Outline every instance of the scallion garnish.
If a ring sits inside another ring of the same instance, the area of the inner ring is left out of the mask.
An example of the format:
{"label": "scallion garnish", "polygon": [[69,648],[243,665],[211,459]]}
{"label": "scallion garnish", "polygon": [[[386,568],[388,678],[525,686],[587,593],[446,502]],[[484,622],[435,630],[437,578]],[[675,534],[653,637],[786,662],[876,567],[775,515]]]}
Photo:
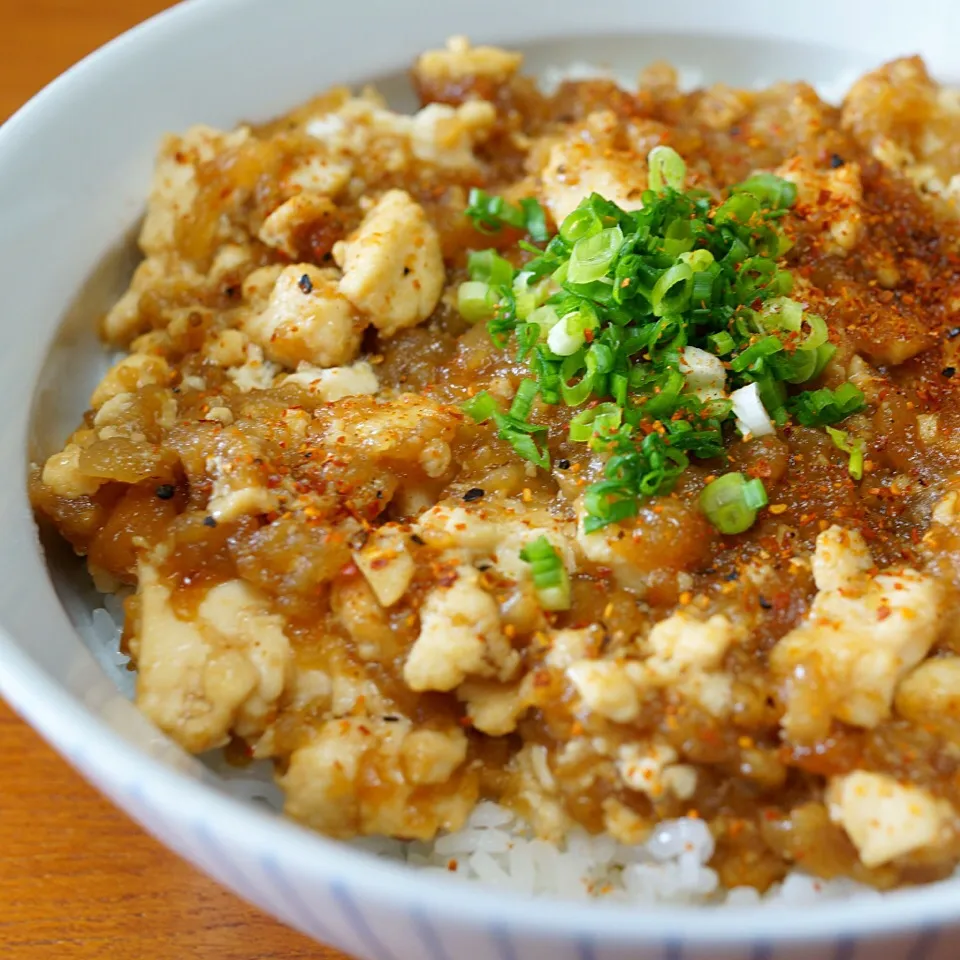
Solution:
{"label": "scallion garnish", "polygon": [[568,610],[571,604],[571,594],[569,577],[562,560],[556,549],[544,535],[522,548],[519,555],[522,560],[530,565],[535,590],[541,606],[544,610],[553,611]]}
{"label": "scallion garnish", "polygon": [[859,481],[863,477],[865,453],[865,443],[863,438],[853,437],[848,433],[828,426],[826,430],[832,441],[837,448],[849,455],[848,466],[848,471],[852,479]]}
{"label": "scallion garnish", "polygon": [[824,426],[839,422],[847,417],[864,409],[866,404],[863,392],[851,382],[847,382],[835,390],[824,388],[819,390],[802,392],[789,400],[787,406],[790,413],[803,426]]}
{"label": "scallion garnish", "polygon": [[[686,166],[676,151],[661,145],[649,154],[649,186],[637,211],[628,211],[594,193],[563,220],[557,234],[548,238],[542,209],[534,199],[515,204],[473,189],[467,214],[480,230],[490,232],[507,225],[526,232],[544,248],[521,241],[518,247],[531,257],[519,269],[493,250],[470,254],[469,277],[458,296],[461,311],[471,323],[486,317],[493,342],[502,348],[515,341],[517,361],[528,364],[532,376],[522,382],[509,414],[481,394],[465,407],[477,421],[491,420],[519,455],[540,466],[547,466],[546,427],[529,422],[533,401],[573,408],[566,435],[607,457],[603,478],[584,490],[585,529],[592,530],[636,515],[644,498],[669,492],[691,457],[708,458],[722,454],[735,422],[749,438],[771,434],[792,418],[804,426],[826,426],[864,408],[863,394],[849,382],[835,390],[795,390],[819,377],[835,352],[825,320],[790,297],[794,279],[780,259],[790,247],[782,219],[796,199],[796,186],[770,173],[757,174],[733,188],[720,204],[704,191],[684,190]],[[748,511],[762,489],[760,482],[748,487],[744,509]]]}
{"label": "scallion garnish", "polygon": [[649,185],[651,190],[659,192],[668,187],[677,191],[682,190],[686,174],[686,165],[681,156],[670,147],[661,145],[653,148],[648,155]]}
{"label": "scallion garnish", "polygon": [[[498,436],[509,443],[520,457],[533,463],[543,469],[549,469],[550,461],[548,450],[537,445],[534,435],[546,432],[547,426],[528,422],[527,418],[538,388],[534,380],[524,380],[514,399],[509,413],[504,414],[499,408],[494,397],[485,391],[478,394],[463,406],[464,412],[476,422],[482,423],[492,419],[498,430]],[[529,388],[524,384],[532,384],[534,396],[530,396]]]}
{"label": "scallion garnish", "polygon": [[491,319],[494,315],[499,298],[493,287],[488,283],[480,281],[468,281],[461,284],[458,290],[457,302],[458,310],[462,317],[470,323],[475,323]]}
{"label": "scallion garnish", "polygon": [[468,206],[465,213],[479,231],[486,233],[494,233],[500,230],[505,224],[520,230],[525,230],[536,242],[545,242],[548,238],[544,210],[536,198],[524,198],[519,205],[513,205],[498,196],[492,196],[478,188],[472,188],[468,198]]}
{"label": "scallion garnish", "polygon": [[728,473],[714,480],[703,489],[700,496],[701,509],[714,527],[724,534],[739,534],[750,528],[755,521],[758,510],[768,503],[766,491],[762,482],[758,477],[748,481],[742,473]]}

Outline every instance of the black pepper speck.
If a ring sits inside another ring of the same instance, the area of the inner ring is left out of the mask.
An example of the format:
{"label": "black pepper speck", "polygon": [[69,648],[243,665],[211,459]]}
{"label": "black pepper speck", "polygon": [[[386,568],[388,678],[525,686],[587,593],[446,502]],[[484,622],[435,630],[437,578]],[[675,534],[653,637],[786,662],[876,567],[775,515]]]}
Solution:
{"label": "black pepper speck", "polygon": [[758,602],[760,607],[765,610],[769,610],[772,609],[773,604],[762,595],[758,597]]}
{"label": "black pepper speck", "polygon": [[562,470],[566,470],[570,468],[571,464],[569,459],[562,459],[557,462],[557,468]]}
{"label": "black pepper speck", "polygon": [[213,528],[217,527],[217,522],[215,518],[211,516],[206,516],[203,521],[203,524],[208,527]]}
{"label": "black pepper speck", "polygon": [[844,166],[845,162],[843,158],[835,153],[831,155],[830,162],[830,166],[835,169]]}
{"label": "black pepper speck", "polygon": [[463,501],[470,502],[480,499],[485,496],[485,491],[481,488],[472,488],[463,495]]}
{"label": "black pepper speck", "polygon": [[952,366],[949,366],[942,369],[941,373],[943,377],[950,379],[954,376],[956,372],[956,368]]}
{"label": "black pepper speck", "polygon": [[305,294],[310,294],[313,290],[313,285],[311,279],[308,274],[303,274],[298,281],[298,285],[301,291]]}
{"label": "black pepper speck", "polygon": [[157,487],[155,492],[157,497],[162,500],[168,500],[173,498],[176,492],[175,486],[168,484],[162,484]]}

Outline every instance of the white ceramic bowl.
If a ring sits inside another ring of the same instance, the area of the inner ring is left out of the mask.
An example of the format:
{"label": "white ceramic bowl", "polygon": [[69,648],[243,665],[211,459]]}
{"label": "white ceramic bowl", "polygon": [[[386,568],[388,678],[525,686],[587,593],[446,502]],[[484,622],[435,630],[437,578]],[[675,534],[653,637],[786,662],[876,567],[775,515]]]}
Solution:
{"label": "white ceramic bowl", "polygon": [[157,837],[239,894],[313,937],[371,960],[643,960],[647,958],[741,960],[953,960],[960,951],[960,881],[887,897],[806,908],[648,909],[519,900],[493,890],[431,879],[348,849],[226,795],[214,776],[151,728],[120,693],[91,648],[89,586],[61,547],[41,548],[25,495],[26,460],[50,452],[74,424],[104,363],[93,333],[94,318],[122,289],[132,267],[130,233],[140,213],[158,137],[200,120],[220,126],[279,113],[332,83],[394,77],[387,86],[401,97],[401,75],[416,53],[454,33],[525,47],[533,68],[579,60],[606,61],[633,74],[641,63],[658,56],[731,83],[803,78],[823,81],[904,53],[921,52],[944,80],[960,79],[954,39],[960,34],[960,7],[941,0],[774,3],[762,0],[674,4],[625,0],[484,1],[423,0],[414,8],[396,0],[192,0],[132,31],[63,76],[0,129],[0,313],[5,333],[0,368],[0,691],[67,759]]}

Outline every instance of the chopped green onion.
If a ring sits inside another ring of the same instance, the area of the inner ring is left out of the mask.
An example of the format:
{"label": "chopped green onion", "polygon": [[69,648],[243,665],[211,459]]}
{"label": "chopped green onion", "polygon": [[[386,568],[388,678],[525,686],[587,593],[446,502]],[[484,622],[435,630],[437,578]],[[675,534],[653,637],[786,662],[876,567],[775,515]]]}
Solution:
{"label": "chopped green onion", "polygon": [[520,207],[523,212],[527,232],[536,242],[544,242],[548,240],[549,234],[546,225],[545,211],[536,198],[528,197],[520,200]]}
{"label": "chopped green onion", "polygon": [[491,249],[471,252],[468,256],[467,267],[471,281],[482,281],[495,286],[508,285],[512,283],[515,271],[512,265],[504,258]]}
{"label": "chopped green onion", "polygon": [[546,241],[548,237],[543,208],[535,198],[524,198],[517,207],[498,196],[492,196],[478,188],[472,188],[468,197],[468,206],[465,213],[478,231],[485,233],[496,233],[505,224],[519,230],[525,230],[538,242]]}
{"label": "chopped green onion", "polygon": [[769,207],[776,209],[792,207],[796,200],[797,194],[796,185],[771,173],[760,173],[752,176],[740,184],[733,187],[731,192],[735,194],[745,193],[750,194]]}
{"label": "chopped green onion", "polygon": [[550,305],[545,305],[535,309],[527,318],[527,322],[531,325],[537,325],[540,329],[540,334],[541,338],[546,338],[550,331],[559,321],[559,315],[554,307]]}
{"label": "chopped green onion", "polygon": [[508,416],[523,421],[527,420],[538,392],[538,386],[536,381],[531,379],[524,379],[519,385],[512,401]]}
{"label": "chopped green onion", "polygon": [[858,481],[862,479],[864,466],[865,442],[863,438],[855,437],[851,438],[850,433],[827,426],[826,431],[836,447],[849,455],[848,466],[848,472],[853,479]]}
{"label": "chopped green onion", "polygon": [[539,448],[531,435],[547,431],[546,425],[527,423],[524,417],[515,416],[512,411],[516,410],[528,414],[533,402],[527,383],[534,383],[534,397],[536,392],[536,383],[532,381],[523,381],[511,407],[511,413],[505,414],[500,411],[494,398],[485,390],[463,404],[461,409],[477,423],[482,423],[492,419],[498,429],[498,436],[509,443],[520,457],[548,470],[550,461],[548,452],[544,449]]}
{"label": "chopped green onion", "polygon": [[700,505],[703,512],[712,525],[723,534],[738,534],[744,532],[754,524],[758,510],[768,503],[765,487],[759,477],[748,481],[742,473],[728,473],[709,483],[702,491],[700,497]]}
{"label": "chopped green onion", "polygon": [[621,247],[623,240],[623,234],[620,228],[615,226],[578,240],[574,245],[569,262],[566,279],[568,283],[584,284],[599,280],[607,274]]}
{"label": "chopped green onion", "polygon": [[621,425],[623,412],[617,404],[610,402],[599,404],[595,407],[582,411],[571,419],[569,427],[569,439],[574,442],[589,442],[591,449],[600,450],[605,448]]}
{"label": "chopped green onion", "polygon": [[475,396],[464,404],[461,409],[477,423],[482,423],[494,416],[498,411],[496,402],[492,395],[484,391]]}
{"label": "chopped green onion", "polygon": [[848,381],[835,390],[824,388],[814,391],[805,391],[792,398],[787,405],[789,411],[796,421],[805,426],[824,426],[839,422],[847,417],[864,409],[866,405],[865,397],[861,390]]}
{"label": "chopped green onion", "polygon": [[568,244],[573,245],[583,239],[599,234],[603,228],[602,220],[592,208],[581,206],[570,213],[564,220],[560,227],[559,236]]}
{"label": "chopped green onion", "polygon": [[783,216],[796,198],[795,187],[772,175],[757,175],[734,187],[720,205],[705,191],[684,190],[685,164],[674,150],[664,147],[651,151],[649,185],[638,209],[628,211],[593,192],[547,237],[544,209],[534,201],[511,202],[472,190],[468,215],[482,231],[512,227],[545,244],[541,248],[522,239],[518,247],[531,257],[519,270],[510,265],[513,256],[485,250],[469,257],[470,284],[460,291],[464,313],[475,319],[486,317],[491,338],[500,348],[513,341],[517,361],[531,370],[506,413],[492,398],[476,397],[465,407],[475,420],[490,420],[518,455],[540,466],[549,465],[543,425],[528,421],[535,402],[572,407],[568,416],[569,435],[607,455],[603,478],[584,490],[584,529],[590,531],[636,516],[644,499],[670,491],[691,458],[721,457],[734,420],[751,434],[772,433],[793,415],[798,423],[829,424],[864,406],[858,390],[808,391],[788,398],[787,385],[810,382],[820,375],[834,353],[825,321],[790,298],[794,278],[779,259],[790,243],[782,228]]}
{"label": "chopped green onion", "polygon": [[816,364],[815,369],[810,379],[814,379],[820,375],[826,367],[836,352],[837,349],[835,345],[829,343],[825,343],[816,349]]}
{"label": "chopped green onion", "polygon": [[715,334],[712,334],[707,337],[707,342],[712,352],[718,356],[724,356],[732,351],[736,347],[736,342],[728,331],[722,331]]}
{"label": "chopped green onion", "polygon": [[475,323],[490,319],[494,314],[498,300],[497,294],[492,286],[486,282],[476,281],[466,281],[458,287],[457,305],[460,315],[470,323]]}
{"label": "chopped green onion", "polygon": [[595,320],[590,314],[577,311],[564,316],[550,329],[547,340],[549,348],[558,356],[565,357],[575,353],[584,343],[586,339],[586,330],[595,327]]}
{"label": "chopped green onion", "polygon": [[804,313],[804,319],[811,330],[807,336],[798,346],[798,350],[809,351],[814,351],[827,342],[828,336],[828,329],[825,321],[821,316],[809,313]]}
{"label": "chopped green onion", "polygon": [[693,269],[686,263],[678,262],[662,274],[654,286],[651,299],[653,313],[657,316],[681,312],[690,302],[691,296]]}
{"label": "chopped green onion", "polygon": [[667,187],[679,191],[683,189],[686,173],[686,164],[678,152],[668,146],[660,145],[653,148],[648,154],[649,182],[650,189],[658,193],[662,192]]}
{"label": "chopped green onion", "polygon": [[689,252],[680,253],[678,258],[681,262],[686,263],[695,273],[705,271],[716,262],[712,253],[708,250],[703,249],[699,249]]}
{"label": "chopped green onion", "polygon": [[519,553],[520,559],[530,565],[534,588],[542,609],[550,611],[560,611],[569,609],[571,605],[571,592],[569,576],[557,550],[544,535],[526,545]]}

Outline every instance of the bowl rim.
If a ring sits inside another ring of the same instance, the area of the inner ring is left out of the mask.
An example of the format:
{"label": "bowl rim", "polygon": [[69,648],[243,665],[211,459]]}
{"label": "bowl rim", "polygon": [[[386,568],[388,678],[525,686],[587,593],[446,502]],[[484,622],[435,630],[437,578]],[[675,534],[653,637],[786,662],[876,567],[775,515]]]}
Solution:
{"label": "bowl rim", "polygon": [[[171,821],[182,819],[184,807],[239,847],[252,853],[265,849],[314,883],[340,882],[370,903],[430,910],[448,922],[477,927],[496,922],[514,931],[558,937],[589,937],[592,942],[642,944],[669,941],[715,946],[756,941],[780,943],[890,934],[953,923],[960,918],[960,879],[949,879],[933,886],[900,890],[879,901],[872,897],[845,901],[824,901],[814,906],[781,904],[761,907],[712,907],[568,901],[560,899],[525,899],[480,883],[447,883],[401,863],[382,860],[224,794],[136,748],[55,681],[16,644],[5,628],[0,626],[0,693],[10,705],[87,777],[96,780],[115,796],[130,792],[131,784]],[[149,18],[87,56],[41,90],[0,126],[0,177],[7,152],[16,150],[15,141],[41,111],[55,108],[73,82],[96,74],[104,65],[158,30],[187,30],[254,0],[186,0]],[[13,521],[34,527],[24,490]],[[32,409],[26,407],[17,426],[24,451]],[[78,752],[76,743],[92,745]]]}

